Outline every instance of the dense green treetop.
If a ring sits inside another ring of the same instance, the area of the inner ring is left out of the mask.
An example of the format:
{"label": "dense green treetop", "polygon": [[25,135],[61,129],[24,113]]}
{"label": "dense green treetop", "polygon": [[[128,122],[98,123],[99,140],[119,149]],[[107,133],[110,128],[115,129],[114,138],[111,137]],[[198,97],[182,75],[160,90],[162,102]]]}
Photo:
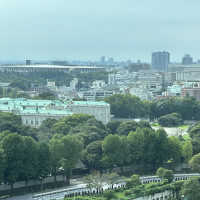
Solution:
{"label": "dense green treetop", "polygon": [[44,142],[40,142],[39,144],[38,159],[39,164],[38,167],[38,171],[37,175],[40,180],[43,181],[43,179],[49,175],[51,171],[51,154],[48,143]]}
{"label": "dense green treetop", "polygon": [[47,81],[47,79],[50,81],[56,82],[57,87],[58,86],[69,85],[71,80],[75,77],[77,77],[78,78],[80,83],[84,82],[85,83],[91,83],[96,80],[104,80],[106,83],[108,79],[108,73],[106,72],[95,72],[83,73],[75,72],[75,74],[71,73],[55,72],[48,71],[44,72],[40,72],[22,73],[15,72],[1,71],[0,74],[0,81],[3,82],[10,82],[12,87],[17,87],[23,90],[25,90],[30,89],[31,83],[33,83],[37,86],[42,86],[46,85]]}
{"label": "dense green treetop", "polygon": [[169,183],[173,182],[174,178],[174,174],[172,170],[170,170],[166,169],[163,174],[163,179],[168,181],[168,183]]}
{"label": "dense green treetop", "polygon": [[176,113],[170,113],[172,114],[168,114],[160,117],[158,119],[159,126],[160,125],[164,127],[172,127],[176,126],[181,125],[183,124],[183,120],[180,114]]}
{"label": "dense green treetop", "polygon": [[191,158],[192,158],[193,154],[193,148],[192,144],[190,140],[186,140],[182,147],[182,153],[184,161],[188,163]]}
{"label": "dense green treetop", "polygon": [[137,187],[138,186],[142,184],[141,181],[140,176],[136,174],[135,174],[131,176],[130,180],[127,180],[126,183],[126,187],[130,189],[131,188]]}
{"label": "dense green treetop", "polygon": [[111,170],[115,167],[113,166],[121,166],[123,163],[123,149],[121,148],[122,146],[122,142],[119,136],[117,135],[109,135],[104,139],[102,143],[103,157],[102,162],[104,166],[109,168],[111,172]]}
{"label": "dense green treetop", "polygon": [[63,142],[62,144],[61,140],[57,139],[51,139],[49,145],[51,156],[51,167],[52,165],[51,169],[52,173],[53,174],[55,179],[56,179],[56,174],[58,171],[59,167],[61,167],[62,152],[64,147],[63,146]]}
{"label": "dense green treetop", "polygon": [[82,160],[84,164],[88,167],[92,169],[101,169],[102,167],[102,162],[101,164],[102,156],[102,141],[95,141],[91,143],[90,143],[82,153],[83,157],[82,155]]}
{"label": "dense green treetop", "polygon": [[83,149],[83,145],[81,141],[74,137],[70,136],[66,135],[68,136],[64,136],[61,140],[62,144],[63,144],[62,157],[61,162],[63,170],[64,169],[67,181],[67,184],[70,184],[70,177],[72,170],[78,162],[81,157],[81,152]]}
{"label": "dense green treetop", "polygon": [[116,131],[117,134],[120,135],[125,135],[127,136],[131,131],[135,132],[137,128],[141,128],[141,125],[138,123],[134,121],[127,121],[122,123],[118,126],[118,127]]}
{"label": "dense green treetop", "polygon": [[144,117],[146,113],[145,112],[143,104],[139,97],[134,96],[130,95],[125,95],[117,94],[106,98],[105,101],[111,104],[111,114],[115,115],[116,117],[127,118],[133,118]]}
{"label": "dense green treetop", "polygon": [[173,136],[170,136],[168,140],[169,144],[169,145],[168,149],[169,147],[168,153],[169,151],[169,156],[170,160],[169,161],[174,164],[176,164],[180,163],[182,156],[182,145],[180,141],[177,137]]}
{"label": "dense green treetop", "polygon": [[21,175],[21,176],[23,180],[27,180],[38,177],[37,176],[38,170],[38,160],[39,146],[37,142],[32,138],[27,136],[23,137],[24,142],[23,151],[24,155],[23,164]]}
{"label": "dense green treetop", "polygon": [[193,200],[199,200],[200,198],[200,181],[198,177],[192,177],[190,178],[184,182],[181,192],[181,193],[185,198]]}
{"label": "dense green treetop", "polygon": [[162,167],[159,167],[156,172],[156,175],[162,180],[163,180],[163,176],[166,169]]}
{"label": "dense green treetop", "polygon": [[139,128],[137,128],[137,130],[135,132],[131,131],[128,136],[129,148],[130,152],[132,156],[131,157],[132,162],[136,162],[140,160],[141,160],[142,156],[143,156],[144,140],[144,135],[143,131]]}
{"label": "dense green treetop", "polygon": [[194,155],[189,162],[189,167],[191,168],[192,172],[195,172],[200,173],[200,153],[199,153],[195,155]]}
{"label": "dense green treetop", "polygon": [[4,138],[2,142],[2,147],[4,151],[6,158],[5,178],[5,180],[9,182],[9,183],[13,183],[16,181],[20,180],[20,173],[23,168],[24,155],[23,146],[24,146],[23,137],[17,134],[18,133],[12,133],[14,134],[10,134],[5,137]]}
{"label": "dense green treetop", "polygon": [[2,183],[4,180],[4,173],[6,166],[6,157],[3,150],[0,148],[0,182]]}
{"label": "dense green treetop", "polygon": [[122,122],[117,120],[113,120],[115,121],[108,122],[106,125],[108,129],[109,128],[111,132],[111,134],[115,134],[117,129]]}

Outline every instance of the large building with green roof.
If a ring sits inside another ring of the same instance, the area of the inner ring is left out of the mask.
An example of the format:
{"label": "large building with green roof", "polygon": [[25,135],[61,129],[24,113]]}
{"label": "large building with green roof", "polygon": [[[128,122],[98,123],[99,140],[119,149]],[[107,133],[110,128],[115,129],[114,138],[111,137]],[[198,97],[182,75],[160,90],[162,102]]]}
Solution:
{"label": "large building with green roof", "polygon": [[109,122],[110,122],[111,118],[110,111],[110,105],[107,103],[102,101],[98,102],[76,101],[45,100],[37,100],[22,98],[18,98],[14,99],[10,98],[0,98],[0,110],[4,112],[12,112],[21,116],[22,120],[22,123],[28,125],[35,127],[39,127],[41,125],[42,121],[48,118],[51,118],[60,119],[69,115],[71,115],[74,113],[82,113],[95,115],[96,119],[100,120],[105,124]]}

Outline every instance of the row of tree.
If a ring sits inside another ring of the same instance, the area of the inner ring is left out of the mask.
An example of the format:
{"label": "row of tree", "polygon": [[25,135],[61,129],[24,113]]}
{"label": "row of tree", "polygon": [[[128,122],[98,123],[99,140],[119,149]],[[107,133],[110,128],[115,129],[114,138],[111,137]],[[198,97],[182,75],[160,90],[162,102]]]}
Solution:
{"label": "row of tree", "polygon": [[13,190],[13,183],[22,180],[26,180],[26,187],[30,179],[36,178],[41,180],[41,187],[43,179],[51,174],[54,175],[54,179],[56,183],[56,174],[58,170],[58,167],[62,167],[63,171],[66,176],[66,183],[69,184],[69,179],[72,169],[74,168],[81,156],[81,152],[83,148],[82,142],[76,138],[71,136],[64,136],[61,140],[52,139],[49,144],[44,142],[37,142],[29,136],[22,136],[16,133],[10,133],[0,139],[0,182],[7,182],[11,184],[11,190]]}
{"label": "row of tree", "polygon": [[156,131],[146,128],[138,128],[135,132],[131,131],[128,135],[129,136],[110,135],[106,137],[103,141],[96,141],[89,144],[83,152],[83,156],[82,160],[86,166],[92,169],[109,168],[111,172],[114,166],[121,166],[123,169],[123,166],[133,164],[143,164],[145,167],[149,164],[154,165],[158,167],[165,163],[168,163],[174,166],[179,163],[184,161],[187,162],[190,160],[193,155],[193,148],[190,140],[186,140],[185,142],[181,142],[178,137],[172,136],[168,137],[166,133],[162,128]]}
{"label": "row of tree", "polygon": [[178,113],[185,120],[200,120],[200,101],[192,97],[188,97],[184,98],[178,97],[170,98],[162,100],[154,101],[149,101],[145,100],[143,101],[138,97],[130,95],[126,95],[116,94],[105,99],[106,102],[110,103],[111,107],[111,113],[116,116],[114,117],[125,118],[134,118],[149,117],[151,121],[152,120],[156,119],[162,116],[173,113]]}
{"label": "row of tree", "polygon": [[21,90],[25,91],[30,90],[32,84],[34,84],[37,86],[46,85],[47,80],[56,82],[57,87],[58,86],[69,85],[71,80],[76,76],[79,80],[78,87],[80,88],[83,83],[91,83],[96,80],[104,80],[106,83],[108,79],[108,73],[106,72],[98,72],[82,73],[76,72],[75,74],[71,73],[55,72],[38,72],[24,73],[12,72],[4,71],[0,71],[0,81],[3,82],[10,82],[10,87],[14,88],[18,88]]}

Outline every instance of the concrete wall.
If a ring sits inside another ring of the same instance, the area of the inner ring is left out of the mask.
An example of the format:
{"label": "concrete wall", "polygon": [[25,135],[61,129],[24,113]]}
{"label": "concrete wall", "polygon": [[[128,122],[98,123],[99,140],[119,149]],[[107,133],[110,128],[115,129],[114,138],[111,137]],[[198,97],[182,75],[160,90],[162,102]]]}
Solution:
{"label": "concrete wall", "polygon": [[163,200],[168,199],[168,198],[171,194],[171,192],[170,191],[166,191],[162,193],[158,193],[152,196],[143,197],[134,199],[135,200]]}
{"label": "concrete wall", "polygon": [[[43,184],[43,189],[50,189],[56,187],[61,187],[65,185],[65,177],[62,175],[57,175],[57,181],[55,185],[54,181],[54,177],[48,177],[44,179]],[[16,194],[20,194],[25,192],[26,190],[26,181],[18,181],[13,184],[13,193]],[[37,179],[33,179],[28,181],[28,191],[31,192],[39,191],[41,188],[41,181]],[[11,185],[9,184],[0,184],[0,196],[10,195],[11,191]]]}

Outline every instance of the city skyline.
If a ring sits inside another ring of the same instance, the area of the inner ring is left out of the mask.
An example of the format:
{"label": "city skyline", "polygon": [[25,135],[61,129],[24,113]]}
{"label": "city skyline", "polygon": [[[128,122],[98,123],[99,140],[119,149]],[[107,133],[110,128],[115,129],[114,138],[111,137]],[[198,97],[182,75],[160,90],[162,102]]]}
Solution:
{"label": "city skyline", "polygon": [[0,60],[11,59],[17,59],[24,60],[28,59],[35,60],[99,60],[102,55],[107,58],[115,58],[116,61],[127,60],[131,60],[136,63],[139,58],[143,62],[151,63],[151,52],[164,51],[170,52],[171,62],[180,62],[184,54],[190,54],[194,61],[200,59],[198,52],[200,44],[199,28],[200,23],[199,20],[200,14],[198,10],[200,2],[196,0],[187,0],[165,1],[153,0],[149,1],[145,0],[140,1],[132,0],[119,1],[109,0],[98,0],[94,1],[90,0],[61,0],[57,1],[53,0],[44,1],[34,0],[27,1],[23,0],[17,0],[13,1],[2,1],[0,8],[0,21],[1,25],[0,40]]}

